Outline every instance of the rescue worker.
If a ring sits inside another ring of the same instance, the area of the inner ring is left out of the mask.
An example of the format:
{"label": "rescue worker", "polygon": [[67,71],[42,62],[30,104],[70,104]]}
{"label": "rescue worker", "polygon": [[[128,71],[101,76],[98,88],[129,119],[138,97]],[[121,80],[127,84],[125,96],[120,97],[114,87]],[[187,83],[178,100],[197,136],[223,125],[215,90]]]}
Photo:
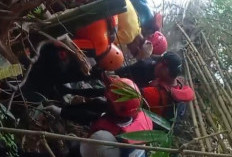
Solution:
{"label": "rescue worker", "polygon": [[149,5],[147,0],[130,0],[132,3],[137,12],[139,19],[142,30],[142,34],[146,37],[152,34],[156,31],[161,31],[162,25],[162,15],[159,13],[154,13],[152,9]]}
{"label": "rescue worker", "polygon": [[[115,43],[120,44],[127,45],[127,47],[130,51],[130,52],[135,58],[140,59],[149,58],[152,53],[158,55],[162,54],[163,53],[167,50],[167,43],[166,39],[163,34],[159,32],[162,26],[162,18],[161,14],[158,13],[154,16],[147,4],[146,0],[141,0],[143,1],[137,0],[126,0],[127,10],[127,12],[118,15],[118,28],[117,37],[119,38],[116,38]],[[159,45],[160,42],[165,42],[165,44],[162,49],[159,47],[157,47],[157,43]],[[141,32],[141,27],[142,29],[144,33]],[[132,2],[134,4],[134,8],[132,4]]]}
{"label": "rescue worker", "polygon": [[[152,122],[149,117],[139,109],[141,101],[141,98],[135,98],[122,102],[116,102],[116,100],[120,98],[120,95],[114,93],[111,91],[119,88],[113,86],[113,84],[122,82],[126,84],[131,87],[139,93],[138,87],[134,83],[134,82],[128,79],[124,78],[119,78],[113,79],[111,78],[110,82],[107,86],[106,94],[105,95],[109,104],[109,108],[107,112],[100,118],[92,124],[91,128],[90,135],[98,135],[101,140],[107,139],[111,135],[116,136],[120,134],[131,132],[147,130],[152,130]],[[105,153],[109,151],[109,147],[104,149],[105,146],[100,146],[93,150],[91,144],[83,144],[81,147],[81,152],[84,157],[90,157],[92,153],[98,154],[105,154],[100,157],[107,155]],[[132,156],[145,157],[145,150],[129,149],[121,149],[117,153],[118,149],[114,150],[118,157],[127,157]],[[127,140],[121,142],[131,143],[135,144],[139,142]],[[101,133],[101,131],[106,131],[105,133]],[[99,152],[100,149],[103,152]],[[112,140],[115,141],[113,137]],[[109,135],[107,135],[107,131],[108,133]]]}
{"label": "rescue worker", "polygon": [[127,12],[122,13],[118,15],[118,29],[117,36],[115,42],[117,44],[127,45],[127,47],[130,51],[131,54],[138,59],[146,58],[150,56],[152,52],[153,48],[152,47],[152,43],[145,39],[141,33],[141,27],[140,29],[139,19],[137,15],[136,11],[133,6],[130,0],[126,0]]}
{"label": "rescue worker", "polygon": [[150,110],[167,119],[167,120],[171,120],[174,116],[174,107],[178,108],[178,104],[182,102],[182,110],[185,110],[183,102],[185,103],[193,100],[194,96],[194,92],[190,87],[186,85],[184,79],[180,77],[177,77],[180,75],[182,68],[182,62],[180,57],[176,54],[171,52],[167,52],[158,60],[154,69],[154,74],[156,78],[150,82],[148,86],[142,89],[142,92],[144,97],[148,103]]}
{"label": "rescue worker", "polygon": [[173,110],[174,104],[182,102],[187,102],[192,100],[194,96],[193,90],[189,87],[185,85],[184,80],[177,76],[181,75],[182,66],[182,62],[180,56],[175,53],[171,52],[167,52],[158,58],[153,58],[151,57],[145,60],[139,61],[136,63],[127,67],[124,67],[114,72],[121,77],[126,77],[130,78],[134,80],[136,84],[138,84],[142,91],[143,96],[147,101],[151,110],[152,111],[160,115],[165,118],[169,119],[173,118]]}
{"label": "rescue worker", "polygon": [[98,66],[104,69],[105,70],[110,70],[108,71],[119,69],[123,63],[124,59],[123,55],[120,49],[118,49],[116,45],[112,44],[115,38],[116,29],[118,21],[117,16],[112,16],[114,17],[109,17],[106,19],[99,20],[92,23],[80,29],[78,29],[73,40],[76,45],[82,50],[84,50],[85,54],[89,57],[93,57],[97,62]]}
{"label": "rescue worker", "polygon": [[[53,105],[44,108],[64,118],[71,120],[75,120],[75,117],[77,122],[82,122],[86,124],[90,124],[90,122],[94,122],[91,126],[90,135],[89,133],[90,138],[112,141],[119,141],[115,139],[117,135],[124,133],[137,131],[148,130],[152,130],[153,126],[151,119],[143,112],[139,108],[141,104],[141,100],[139,97],[129,100],[122,102],[116,102],[120,97],[120,95],[113,93],[111,89],[118,89],[118,87],[115,87],[114,84],[122,82],[133,88],[135,91],[139,92],[138,88],[134,82],[128,79],[124,78],[111,78],[106,81],[106,89],[105,96],[108,101],[101,101],[93,103],[89,102],[84,103],[79,105],[72,106],[65,106],[62,108]],[[87,157],[92,155],[93,153],[96,155],[102,154],[102,155],[106,154],[108,155],[112,153],[106,151],[114,151],[114,155],[118,154],[118,157],[128,157],[133,154],[135,156],[141,157],[145,156],[145,151],[141,150],[128,149],[112,150],[108,150],[109,147],[100,146],[96,148],[91,145],[83,143],[80,148],[82,153],[83,157]],[[121,142],[132,143],[136,143],[138,142],[128,140]],[[102,117],[102,115],[105,111],[105,113]],[[77,112],[74,114],[75,110]]]}

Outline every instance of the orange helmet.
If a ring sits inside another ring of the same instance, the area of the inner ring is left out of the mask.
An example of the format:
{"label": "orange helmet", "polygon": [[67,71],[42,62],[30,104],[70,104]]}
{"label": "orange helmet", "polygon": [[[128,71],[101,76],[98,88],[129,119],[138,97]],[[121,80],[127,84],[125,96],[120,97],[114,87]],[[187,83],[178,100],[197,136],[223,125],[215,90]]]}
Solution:
{"label": "orange helmet", "polygon": [[141,104],[141,100],[138,96],[138,98],[132,98],[132,99],[121,102],[115,102],[122,96],[111,91],[114,89],[115,89],[119,88],[112,85],[115,84],[122,82],[120,83],[124,83],[129,86],[133,89],[139,94],[140,94],[139,88],[137,86],[132,80],[125,78],[110,78],[111,83],[107,87],[107,84],[106,83],[107,89],[105,95],[105,96],[110,103],[111,105],[111,109],[116,116],[123,117],[133,117],[137,115],[139,108]]}
{"label": "orange helmet", "polygon": [[112,44],[111,44],[110,50],[99,59],[98,62],[99,67],[103,68],[103,69],[108,71],[112,71],[116,70],[121,67],[124,61],[124,57],[122,52],[116,45]]}
{"label": "orange helmet", "polygon": [[164,53],[167,49],[168,46],[166,38],[161,32],[157,31],[148,39],[152,42],[153,46],[153,54],[160,55]]}

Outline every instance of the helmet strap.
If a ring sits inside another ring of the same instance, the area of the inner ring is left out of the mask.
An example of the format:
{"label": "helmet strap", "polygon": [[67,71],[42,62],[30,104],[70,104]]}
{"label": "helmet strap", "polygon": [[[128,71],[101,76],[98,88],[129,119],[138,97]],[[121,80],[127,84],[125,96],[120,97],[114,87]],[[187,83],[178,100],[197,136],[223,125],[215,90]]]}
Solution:
{"label": "helmet strap", "polygon": [[96,61],[98,62],[104,58],[110,51],[111,49],[111,45],[108,45],[108,46],[107,50],[100,55],[95,57]]}

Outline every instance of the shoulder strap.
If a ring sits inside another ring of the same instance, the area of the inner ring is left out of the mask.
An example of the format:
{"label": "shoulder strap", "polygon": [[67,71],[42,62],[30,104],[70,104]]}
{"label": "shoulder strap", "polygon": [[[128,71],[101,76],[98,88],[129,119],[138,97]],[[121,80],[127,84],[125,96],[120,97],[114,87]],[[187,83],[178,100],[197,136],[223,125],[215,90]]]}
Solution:
{"label": "shoulder strap", "polygon": [[105,130],[110,132],[115,136],[121,133],[121,128],[114,123],[113,122],[109,116],[104,116],[102,117],[93,124],[91,128],[91,134],[97,131],[101,130]]}

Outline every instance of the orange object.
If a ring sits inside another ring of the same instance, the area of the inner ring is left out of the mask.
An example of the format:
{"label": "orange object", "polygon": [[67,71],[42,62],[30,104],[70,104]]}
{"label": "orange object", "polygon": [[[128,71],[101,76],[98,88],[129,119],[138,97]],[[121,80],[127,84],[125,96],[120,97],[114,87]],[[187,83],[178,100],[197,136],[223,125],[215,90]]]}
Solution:
{"label": "orange object", "polygon": [[122,52],[116,45],[112,44],[111,43],[111,48],[108,53],[107,51],[105,55],[106,56],[104,56],[99,60],[98,61],[99,66],[104,69],[110,71],[116,70],[121,67],[124,61],[124,57]]}
{"label": "orange object", "polygon": [[117,16],[113,16],[115,17],[110,17],[110,23],[107,23],[107,20],[104,19],[96,21],[89,25],[78,30],[75,35],[74,40],[75,44],[81,49],[95,49],[95,55],[98,56],[102,55],[107,49],[110,44],[110,40],[109,38],[110,34],[109,32],[111,28],[108,27],[116,27],[117,23],[118,23]]}

